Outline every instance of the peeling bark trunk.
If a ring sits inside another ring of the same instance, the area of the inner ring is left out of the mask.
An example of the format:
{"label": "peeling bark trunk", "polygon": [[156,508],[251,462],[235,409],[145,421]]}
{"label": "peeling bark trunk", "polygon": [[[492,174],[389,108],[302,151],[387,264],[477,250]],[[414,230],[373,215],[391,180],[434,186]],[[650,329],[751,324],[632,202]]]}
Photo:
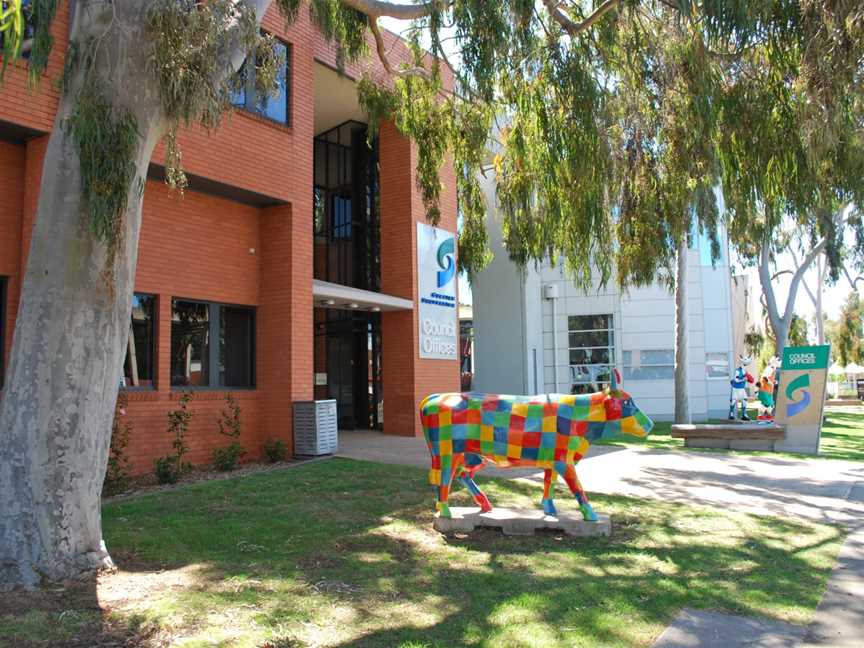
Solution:
{"label": "peeling bark trunk", "polygon": [[[141,217],[142,200],[139,182],[144,182],[153,149],[162,131],[157,93],[146,75],[142,6],[112,9],[108,3],[80,3],[72,31],[79,41],[91,33],[105,33],[97,71],[107,101],[129,109],[136,117],[140,134],[135,152],[136,180],[129,190],[120,243],[112,264],[107,247],[94,238],[87,219],[81,185],[81,166],[74,144],[63,125],[74,109],[82,78],[81,70],[73,74],[69,92],[62,96],[44,163],[36,218],[22,291],[0,421],[0,589],[73,579],[111,564],[101,536],[100,500],[110,440],[110,430],[128,335]],[[118,29],[114,12],[125,14],[124,29]],[[106,280],[105,270],[113,274],[113,281]]]}
{"label": "peeling bark trunk", "polygon": [[687,292],[688,284],[688,250],[686,236],[679,245],[677,253],[677,270],[675,282],[675,368],[674,373],[675,407],[674,417],[677,424],[689,424],[691,420],[689,393],[688,348],[689,341],[688,326]]}
{"label": "peeling bark trunk", "polygon": [[[128,204],[123,217],[122,240],[113,259],[91,232],[81,187],[81,165],[72,140],[62,126],[72,113],[84,78],[80,68],[71,73],[69,89],[61,98],[44,163],[38,204],[0,417],[0,590],[79,578],[112,563],[102,540],[100,501],[109,448],[111,425],[129,332],[141,218],[142,190],[153,150],[166,129],[157,83],[146,67],[151,44],[145,29],[149,0],[78,1],[69,41],[98,40],[94,69],[105,99],[118,110],[128,110],[136,118],[139,136],[134,156],[136,179],[128,189]],[[236,29],[229,25],[225,35],[225,53],[233,69],[240,67],[246,55]],[[250,0],[259,21],[273,0]]]}

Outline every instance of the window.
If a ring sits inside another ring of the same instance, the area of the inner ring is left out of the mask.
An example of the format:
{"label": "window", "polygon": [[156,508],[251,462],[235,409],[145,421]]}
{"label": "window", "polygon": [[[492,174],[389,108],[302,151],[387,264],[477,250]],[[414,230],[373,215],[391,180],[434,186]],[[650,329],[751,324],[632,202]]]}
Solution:
{"label": "window", "polygon": [[290,83],[291,45],[275,39],[274,44],[275,53],[279,62],[279,69],[277,77],[277,90],[273,96],[260,96],[256,86],[255,67],[250,67],[247,60],[238,72],[240,89],[232,93],[231,101],[234,105],[259,114],[271,120],[284,124],[290,124]]}
{"label": "window", "polygon": [[623,352],[624,376],[624,381],[631,380],[666,380],[674,378],[674,350],[634,350]]}
{"label": "window", "polygon": [[171,350],[171,386],[226,388],[250,388],[255,386],[255,312],[254,308],[174,299],[172,305]]}
{"label": "window", "polygon": [[572,393],[586,393],[598,391],[607,386],[610,380],[610,368],[615,365],[613,315],[611,314],[568,316],[568,340],[571,388]]}
{"label": "window", "polygon": [[154,383],[155,371],[155,352],[156,328],[155,324],[156,302],[155,296],[135,293],[133,297],[129,340],[124,365],[124,386],[128,388],[152,387]]}
{"label": "window", "polygon": [[0,276],[0,389],[4,387],[5,373],[5,349],[6,331],[5,324],[6,302],[6,286],[7,280]]}
{"label": "window", "polygon": [[706,353],[706,377],[709,379],[729,379],[729,358],[727,353],[720,352],[718,353]]}
{"label": "window", "polygon": [[351,239],[352,235],[352,199],[337,195],[333,197],[333,212],[332,239]]}

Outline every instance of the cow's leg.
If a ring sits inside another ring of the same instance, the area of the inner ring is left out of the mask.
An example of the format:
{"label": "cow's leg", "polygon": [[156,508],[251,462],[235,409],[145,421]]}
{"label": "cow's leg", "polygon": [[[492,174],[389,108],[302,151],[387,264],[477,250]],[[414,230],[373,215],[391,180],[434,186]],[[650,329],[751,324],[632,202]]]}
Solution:
{"label": "cow's leg", "polygon": [[492,506],[488,498],[474,481],[473,477],[476,472],[481,466],[477,466],[472,468],[461,468],[458,479],[462,484],[471,494],[475,502],[480,508],[482,512],[488,512],[492,510]]}
{"label": "cow's leg", "polygon": [[546,469],[544,472],[544,486],[543,497],[541,503],[545,514],[554,516],[558,514],[553,500],[554,483],[558,476],[550,469]]}
{"label": "cow's leg", "polygon": [[562,476],[573,494],[576,498],[583,516],[586,521],[597,521],[597,516],[590,504],[578,478],[573,464],[562,462],[555,462],[555,470]]}
{"label": "cow's leg", "polygon": [[440,479],[440,483],[438,487],[438,494],[437,509],[440,516],[448,518],[451,517],[448,501],[451,485],[454,477],[454,473],[459,469],[462,462],[463,454],[447,457],[442,457]]}

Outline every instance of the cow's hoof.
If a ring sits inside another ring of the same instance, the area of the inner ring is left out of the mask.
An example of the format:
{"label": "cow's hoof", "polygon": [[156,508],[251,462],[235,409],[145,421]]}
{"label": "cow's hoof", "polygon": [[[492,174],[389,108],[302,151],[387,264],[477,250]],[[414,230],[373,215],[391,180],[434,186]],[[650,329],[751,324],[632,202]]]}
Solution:
{"label": "cow's hoof", "polygon": [[739,420],[746,421],[750,421],[751,419],[746,415],[742,415],[741,419]]}
{"label": "cow's hoof", "polygon": [[448,504],[442,504],[438,503],[438,516],[444,518],[451,518],[452,516]]}
{"label": "cow's hoof", "polygon": [[596,522],[598,520],[598,516],[594,511],[590,504],[586,503],[580,505],[580,509],[583,515],[583,519],[586,521]]}
{"label": "cow's hoof", "polygon": [[481,495],[477,497],[476,502],[480,507],[482,513],[487,513],[491,511],[493,507],[488,499],[485,495]]}
{"label": "cow's hoof", "polygon": [[544,512],[546,515],[557,516],[557,512],[556,508],[552,499],[548,499],[544,498],[541,501]]}

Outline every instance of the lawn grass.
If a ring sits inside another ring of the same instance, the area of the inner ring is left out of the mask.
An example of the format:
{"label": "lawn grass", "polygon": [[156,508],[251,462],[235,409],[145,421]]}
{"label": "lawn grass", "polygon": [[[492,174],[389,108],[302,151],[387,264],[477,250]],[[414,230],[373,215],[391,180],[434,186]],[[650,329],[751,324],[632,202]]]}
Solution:
{"label": "lawn grass", "polygon": [[[648,646],[683,607],[712,608],[806,624],[818,603],[845,532],[833,526],[653,501],[598,495],[593,498],[596,509],[613,515],[613,535],[609,538],[573,538],[551,534],[515,539],[491,530],[445,538],[432,530],[432,501],[424,470],[339,459],[276,472],[202,484],[110,504],[104,507],[105,539],[122,572],[101,578],[97,595],[104,614],[99,621],[116,637],[121,625],[129,636],[146,636],[151,645],[291,647],[317,645],[371,647],[506,646]],[[49,640],[57,611],[4,617],[0,605],[0,645],[39,646],[38,627]],[[539,485],[523,481],[485,479],[484,489],[500,506],[535,506],[541,496]],[[561,492],[558,503],[563,512],[576,513],[575,503]],[[454,503],[468,504],[465,492],[454,493]],[[89,618],[69,604],[76,620]]]}
{"label": "lawn grass", "polygon": [[[824,422],[818,458],[854,461],[864,461],[864,407],[834,406],[826,406]],[[595,441],[594,444],[673,449],[685,449],[683,439],[675,439],[671,437],[671,422],[655,422],[655,427],[646,439],[624,436],[608,441]],[[788,452],[773,453],[716,449],[699,449],[699,451],[722,452],[740,452],[746,454],[768,454],[810,459],[814,456]],[[749,413],[755,421],[755,410]]]}

